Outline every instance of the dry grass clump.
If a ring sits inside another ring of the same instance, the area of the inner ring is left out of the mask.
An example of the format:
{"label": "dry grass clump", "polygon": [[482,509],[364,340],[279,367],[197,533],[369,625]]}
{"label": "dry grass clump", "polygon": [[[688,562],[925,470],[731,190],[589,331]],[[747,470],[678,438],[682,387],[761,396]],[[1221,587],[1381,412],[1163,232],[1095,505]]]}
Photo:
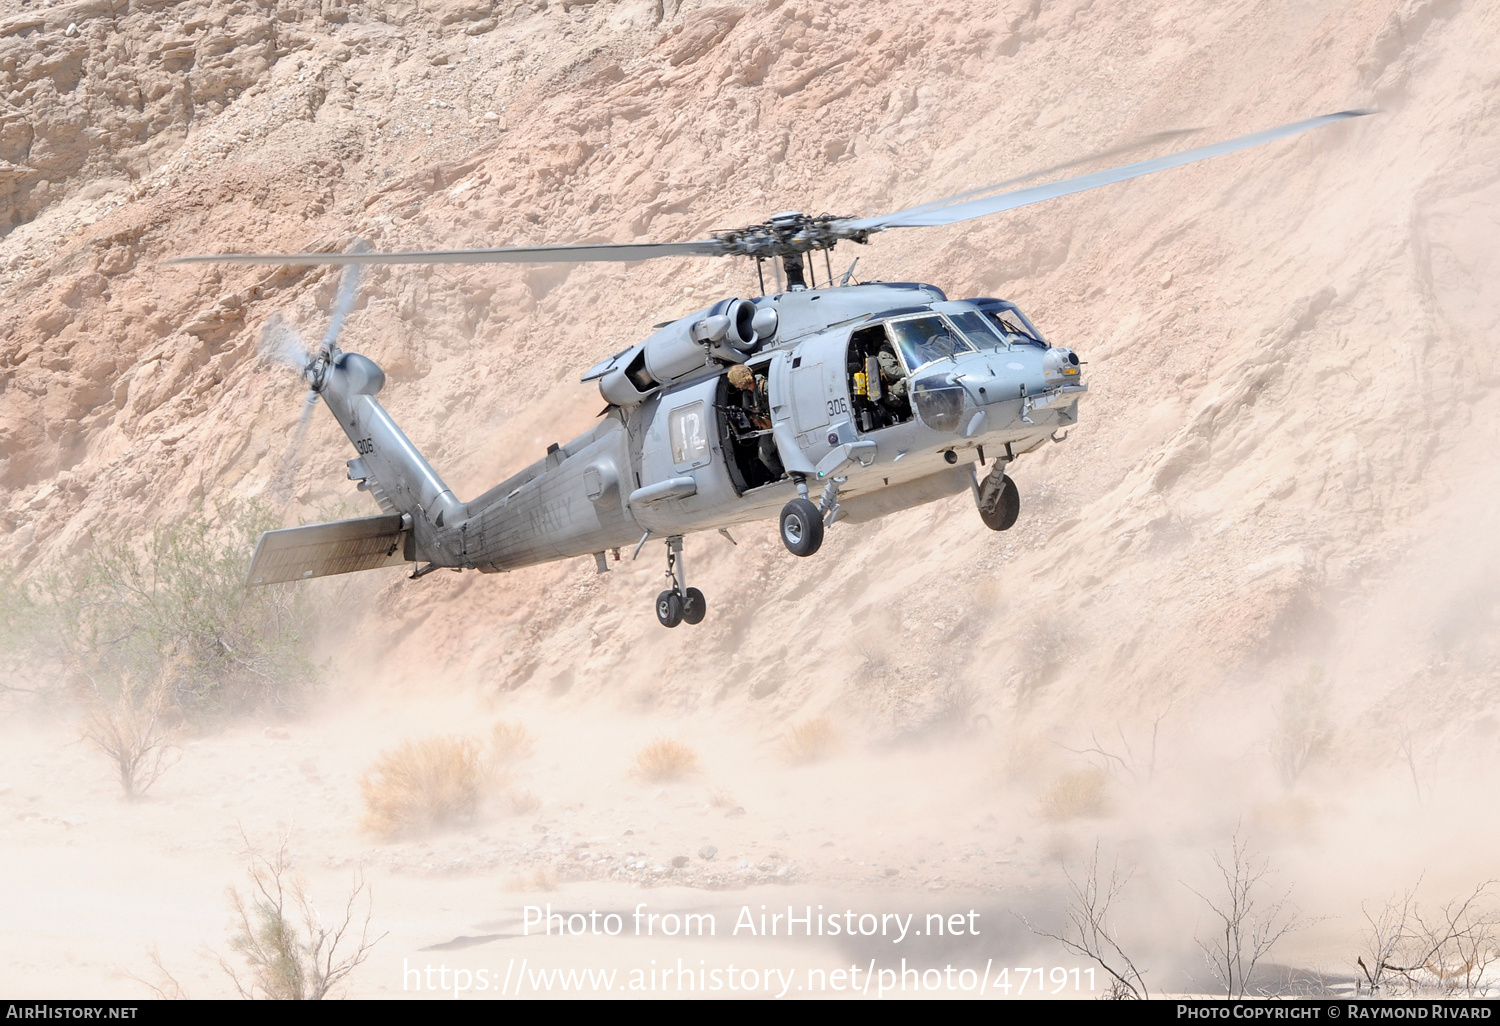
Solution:
{"label": "dry grass clump", "polygon": [[489,807],[491,811],[510,816],[522,816],[534,812],[541,807],[542,801],[534,793],[519,786],[516,774],[509,769],[495,766],[493,757],[483,781],[484,791],[493,796],[493,800]]}
{"label": "dry grass clump", "polygon": [[662,782],[680,779],[695,771],[698,766],[698,757],[693,749],[679,742],[665,738],[655,740],[637,752],[635,760],[637,770],[647,781]]}
{"label": "dry grass clump", "polygon": [[1039,737],[1027,733],[1014,736],[996,764],[994,775],[997,783],[1016,784],[1035,781],[1054,758],[1055,747]]}
{"label": "dry grass clump", "polygon": [[409,741],[382,753],[361,781],[365,808],[364,827],[387,838],[416,833],[446,825],[471,821],[477,811],[484,780],[479,745],[471,739],[459,737],[435,737]]}
{"label": "dry grass clump", "polygon": [[511,877],[507,880],[506,889],[513,892],[547,892],[555,889],[557,881],[555,871],[549,866],[538,866],[528,873]]}
{"label": "dry grass clump", "polygon": [[504,807],[512,815],[517,816],[526,815],[536,811],[541,807],[542,802],[533,792],[526,790],[513,789],[506,792],[504,799]]}
{"label": "dry grass clump", "polygon": [[502,720],[495,723],[491,731],[490,744],[490,756],[496,763],[507,764],[521,761],[531,756],[534,749],[534,740],[530,731],[519,721]]}
{"label": "dry grass clump", "polygon": [[1103,816],[1108,811],[1105,791],[1107,779],[1104,772],[1093,766],[1064,774],[1055,779],[1040,799],[1041,811],[1047,818],[1060,820]]}
{"label": "dry grass clump", "polygon": [[836,752],[840,745],[840,737],[831,722],[825,717],[818,717],[793,726],[782,740],[782,752],[788,762],[799,765],[815,762]]}
{"label": "dry grass clump", "polygon": [[1289,839],[1306,838],[1312,834],[1319,822],[1318,807],[1309,797],[1298,795],[1286,795],[1279,799],[1260,803],[1253,808],[1251,825],[1258,836]]}

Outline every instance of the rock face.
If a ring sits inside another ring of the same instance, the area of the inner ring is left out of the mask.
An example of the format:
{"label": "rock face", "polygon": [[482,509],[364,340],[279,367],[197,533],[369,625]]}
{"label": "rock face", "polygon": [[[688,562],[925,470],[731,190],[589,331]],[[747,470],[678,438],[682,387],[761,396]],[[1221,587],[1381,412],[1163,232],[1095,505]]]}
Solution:
{"label": "rock face", "polygon": [[[1147,715],[1229,680],[1278,680],[1324,661],[1360,710],[1385,702],[1438,715],[1403,679],[1455,654],[1442,609],[1500,607],[1484,576],[1460,571],[1421,583],[1420,635],[1383,668],[1368,667],[1368,628],[1407,599],[1400,568],[1445,531],[1486,556],[1463,495],[1494,495],[1486,447],[1500,420],[1495,398],[1500,130],[1493,119],[1495,6],[1389,1],[1325,9],[1237,2],[1103,10],[1085,5],[752,2],[743,6],[628,0],[569,3],[86,0],[53,6],[4,0],[0,13],[0,551],[26,573],[88,550],[94,535],[128,532],[237,496],[280,500],[273,482],[291,473],[289,519],[374,510],[344,479],[347,442],[319,415],[291,464],[298,382],[258,356],[258,334],[274,311],[320,335],[339,279],[327,270],[163,266],[178,253],[371,245],[392,248],[688,238],[791,208],[869,214],[1065,162],[1167,128],[1202,125],[1204,141],[1340,108],[1376,104],[1386,113],[1302,139],[966,226],[887,236],[836,257],[864,277],[935,282],[954,295],[1006,294],[1086,358],[1094,392],[1070,441],[1017,464],[1023,519],[1006,535],[985,532],[966,498],[833,532],[817,559],[796,562],[764,531],[688,543],[711,617],[703,627],[663,634],[649,612],[659,554],[597,580],[590,564],[538,568],[508,577],[355,580],[342,593],[390,667],[444,665],[461,680],[689,707],[732,700],[779,718],[810,702],[840,705],[890,735],[1088,707],[1090,716]],[[575,379],[591,362],[711,297],[754,292],[754,268],[703,260],[618,266],[392,268],[372,271],[343,342],[381,361],[391,380],[385,404],[459,492],[470,496],[590,424],[599,400]],[[1497,665],[1493,644],[1468,635],[1455,674],[1478,683]]]}
{"label": "rock face", "polygon": [[312,12],[246,3],[192,5],[85,0],[14,13],[0,22],[0,160],[5,161],[0,199],[0,231],[30,220],[50,203],[68,195],[83,179],[138,178],[180,146],[191,129],[219,114],[246,89],[258,83],[277,60],[308,41],[296,25]]}

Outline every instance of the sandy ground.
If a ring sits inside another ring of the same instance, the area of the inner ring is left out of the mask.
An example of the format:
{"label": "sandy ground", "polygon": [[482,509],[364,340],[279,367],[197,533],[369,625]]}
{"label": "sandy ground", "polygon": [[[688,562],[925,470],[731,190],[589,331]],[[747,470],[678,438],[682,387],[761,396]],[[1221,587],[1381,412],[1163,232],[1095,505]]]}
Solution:
{"label": "sandy ground", "polygon": [[[495,576],[375,574],[319,593],[325,689],[298,717],[235,722],[198,732],[144,802],[121,803],[102,763],[77,742],[77,709],[7,694],[0,745],[0,994],[145,995],[153,946],[192,995],[229,993],[212,953],[230,955],[226,888],[244,884],[246,841],[264,851],[283,837],[326,914],[364,866],[379,941],[347,993],[395,995],[418,957],[497,972],[528,958],[627,968],[678,959],[806,969],[901,955],[870,943],[514,937],[526,906],[687,911],[798,902],[892,914],[982,911],[986,934],[922,953],[935,964],[1082,967],[1010,915],[1057,923],[1071,869],[1092,853],[1135,870],[1119,907],[1122,929],[1155,989],[1210,989],[1193,936],[1208,936],[1212,854],[1248,836],[1307,921],[1273,958],[1347,984],[1370,910],[1408,887],[1438,905],[1500,874],[1490,806],[1500,751],[1500,591],[1495,582],[1500,151],[1493,5],[1446,2],[950,5],[777,3],[300,4],[32,5],[0,2],[0,215],[0,553],[23,579],[237,497],[276,499],[300,390],[257,356],[256,339],[273,312],[319,334],[337,286],[334,274],[162,267],[180,252],[371,242],[384,248],[689,238],[788,208],[874,214],[1173,129],[1198,126],[1205,141],[1356,105],[1383,113],[1280,145],[961,228],[883,237],[858,252],[862,277],[935,281],[953,295],[1004,294],[1087,360],[1092,395],[1070,440],[1016,464],[1023,518],[1007,535],[984,532],[966,496],[831,533],[816,560],[790,558],[767,525],[687,543],[711,612],[702,627],[665,632],[651,616],[661,552],[597,578],[587,560]],[[659,321],[753,287],[741,263],[667,261],[620,267],[392,270],[371,274],[343,341],[384,364],[387,408],[464,498],[588,427],[600,403],[577,374]],[[526,722],[538,745],[517,773],[542,806],[522,817],[492,803],[474,826],[392,845],[361,831],[359,779],[383,749],[425,734],[484,735],[500,717]],[[316,417],[292,483],[287,523],[365,502],[344,480],[345,441]],[[1311,679],[1324,729],[1317,757],[1290,783],[1275,770],[1287,698]],[[631,776],[632,753],[662,735],[699,752],[697,776],[659,787]],[[814,765],[789,766],[780,747],[789,727],[822,716],[843,746]],[[1103,784],[1098,804],[1057,809],[1082,774]]]}
{"label": "sandy ground", "polygon": [[[7,992],[35,996],[143,996],[162,979],[150,960],[152,949],[194,997],[233,994],[214,958],[232,956],[228,887],[245,888],[246,844],[268,853],[284,840],[320,911],[335,915],[360,871],[369,888],[370,931],[382,938],[347,986],[350,996],[432,995],[402,971],[413,966],[488,971],[494,989],[506,968],[630,971],[670,965],[785,971],[808,987],[808,971],[849,966],[947,968],[1088,966],[1028,931],[1019,916],[1054,929],[1067,887],[1060,866],[1077,873],[1096,845],[1133,872],[1121,928],[1153,968],[1152,985],[1179,991],[1211,990],[1192,941],[1211,920],[1190,887],[1213,895],[1212,852],[1237,831],[1274,856],[1273,897],[1289,889],[1308,924],[1276,953],[1286,963],[1342,983],[1360,943],[1360,904],[1384,901],[1369,881],[1392,880],[1443,896],[1470,886],[1471,863],[1454,852],[1494,850],[1493,822],[1474,820],[1461,776],[1479,757],[1457,752],[1431,782],[1453,786],[1421,801],[1399,773],[1374,774],[1353,784],[1330,773],[1294,794],[1256,775],[1263,751],[1206,752],[1180,729],[1215,717],[1206,709],[1164,722],[1153,770],[1143,761],[1112,777],[1099,814],[1058,818],[1039,796],[1051,778],[1010,760],[988,727],[903,746],[845,734],[842,751],[812,765],[788,765],[776,742],[724,731],[713,715],[673,716],[547,700],[432,693],[416,704],[400,684],[343,694],[295,721],[243,725],[186,742],[179,760],[142,802],[122,803],[107,767],[54,721],[10,722],[0,772],[0,868],[5,874],[3,977]],[[380,751],[407,737],[458,732],[501,716],[526,722],[536,737],[535,752],[515,769],[517,783],[544,799],[540,810],[518,817],[492,802],[473,825],[393,844],[361,831],[359,777]],[[742,928],[741,908],[758,917],[763,908],[915,917],[911,937],[764,937]],[[658,785],[640,780],[631,757],[645,742],[662,735],[689,740],[702,755],[700,770],[686,780]],[[621,913],[624,936],[530,937],[543,913]],[[714,914],[717,933],[711,940],[635,936],[633,914]],[[921,935],[929,914],[965,916],[979,913],[962,937]]]}

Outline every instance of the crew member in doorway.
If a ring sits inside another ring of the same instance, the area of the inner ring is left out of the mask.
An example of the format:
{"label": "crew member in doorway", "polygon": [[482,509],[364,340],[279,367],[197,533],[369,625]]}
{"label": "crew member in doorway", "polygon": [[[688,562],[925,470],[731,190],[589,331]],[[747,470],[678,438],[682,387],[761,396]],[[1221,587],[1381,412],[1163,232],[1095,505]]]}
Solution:
{"label": "crew member in doorway", "polygon": [[759,435],[757,446],[757,455],[761,463],[778,478],[785,472],[779,456],[772,433],[772,423],[770,419],[765,377],[754,373],[751,368],[743,364],[736,364],[729,369],[727,376],[730,385],[741,393],[744,398],[742,407],[751,425]]}
{"label": "crew member in doorway", "polygon": [[753,427],[758,430],[771,430],[772,424],[767,412],[768,408],[765,393],[765,377],[758,376],[745,364],[736,364],[730,368],[727,375],[729,384],[744,394],[744,408]]}

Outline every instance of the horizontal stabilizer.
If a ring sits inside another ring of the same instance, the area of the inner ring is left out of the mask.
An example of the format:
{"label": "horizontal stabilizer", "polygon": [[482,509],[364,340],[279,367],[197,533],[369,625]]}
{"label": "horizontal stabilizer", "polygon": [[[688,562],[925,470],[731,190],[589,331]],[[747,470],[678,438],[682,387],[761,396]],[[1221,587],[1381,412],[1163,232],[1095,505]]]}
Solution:
{"label": "horizontal stabilizer", "polygon": [[387,514],[264,532],[260,536],[251,563],[248,583],[252,586],[267,585],[392,566],[408,561],[404,553],[405,532],[402,514]]}

